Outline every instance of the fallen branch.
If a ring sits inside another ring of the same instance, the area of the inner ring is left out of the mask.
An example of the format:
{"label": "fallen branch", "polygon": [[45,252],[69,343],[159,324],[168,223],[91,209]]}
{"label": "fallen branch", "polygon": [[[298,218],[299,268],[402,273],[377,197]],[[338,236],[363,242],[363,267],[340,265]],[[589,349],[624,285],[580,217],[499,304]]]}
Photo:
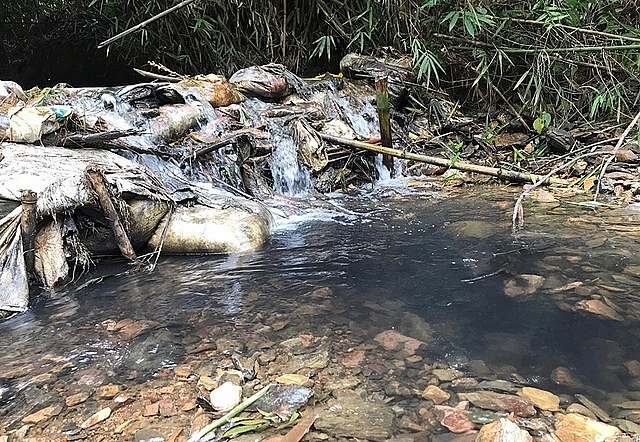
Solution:
{"label": "fallen branch", "polygon": [[177,83],[181,81],[183,79],[170,76],[159,74],[154,73],[147,71],[135,68],[133,68],[133,70],[142,76],[156,80],[164,81],[166,82]]}
{"label": "fallen branch", "polygon": [[549,174],[545,176],[520,172],[498,168],[494,168],[456,161],[456,162],[442,158],[423,155],[366,143],[358,141],[333,136],[327,134],[319,133],[319,136],[326,141],[343,145],[349,147],[363,149],[404,159],[426,163],[459,170],[478,173],[512,181],[520,182],[541,183],[537,185],[552,185],[567,186],[572,183],[567,180],[551,177]]}
{"label": "fallen branch", "polygon": [[129,129],[125,130],[116,130],[101,132],[80,134],[82,133],[75,133],[68,135],[56,135],[46,139],[47,143],[52,145],[69,148],[106,148],[108,149],[112,147],[107,143],[109,142],[124,137],[137,135],[141,134],[141,131],[136,129]]}
{"label": "fallen branch", "polygon": [[[514,209],[512,217],[512,229],[515,233],[518,227],[523,227],[524,223],[524,217],[522,203],[525,197],[531,193],[534,190],[542,185],[543,181],[538,181],[521,193],[514,206]],[[548,173],[544,178],[549,178],[554,174],[574,164],[577,160],[592,156],[602,155],[601,151],[596,152],[592,152],[580,155],[557,167]]]}

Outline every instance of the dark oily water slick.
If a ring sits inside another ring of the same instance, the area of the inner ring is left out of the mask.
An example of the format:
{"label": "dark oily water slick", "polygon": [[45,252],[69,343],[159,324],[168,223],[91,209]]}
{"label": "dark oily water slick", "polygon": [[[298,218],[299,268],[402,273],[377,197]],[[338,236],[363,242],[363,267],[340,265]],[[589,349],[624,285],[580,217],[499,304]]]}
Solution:
{"label": "dark oily water slick", "polygon": [[[33,308],[0,324],[0,413],[1,431],[13,432],[26,423],[37,424],[42,432],[76,434],[82,423],[120,393],[130,408],[113,409],[113,415],[102,424],[105,431],[119,431],[124,435],[189,427],[194,412],[186,406],[207,388],[206,380],[250,372],[265,385],[284,374],[307,378],[318,414],[314,429],[334,440],[355,437],[379,441],[406,432],[443,433],[440,417],[451,394],[477,401],[478,391],[514,392],[524,385],[554,392],[565,404],[577,402],[574,395],[591,398],[613,418],[637,419],[632,411],[614,405],[640,398],[640,370],[637,323],[640,307],[635,289],[640,271],[637,236],[631,226],[640,215],[631,209],[595,213],[570,205],[532,203],[524,230],[512,235],[510,223],[514,192],[476,189],[470,195],[402,194],[387,188],[365,201],[336,200],[343,209],[282,225],[264,250],[240,256],[163,257],[154,273],[134,273],[110,277],[89,285],[79,285],[98,275],[87,275],[80,283],[36,304]],[[478,424],[497,419],[501,414],[477,410],[470,417]],[[99,265],[100,275],[111,275],[125,271],[120,263]],[[148,407],[163,400],[165,392],[172,406],[148,411]],[[43,409],[49,410],[42,419],[24,419]],[[118,429],[128,417],[117,417],[126,409],[133,421]],[[245,378],[249,389],[257,382]]]}

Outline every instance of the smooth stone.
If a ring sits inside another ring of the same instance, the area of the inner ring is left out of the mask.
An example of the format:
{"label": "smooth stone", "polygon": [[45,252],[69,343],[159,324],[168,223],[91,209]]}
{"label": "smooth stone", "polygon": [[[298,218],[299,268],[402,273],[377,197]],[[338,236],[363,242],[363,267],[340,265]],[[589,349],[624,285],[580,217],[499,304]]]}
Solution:
{"label": "smooth stone", "polygon": [[569,413],[575,413],[584,415],[593,419],[597,419],[597,417],[593,412],[583,405],[577,403],[573,403],[566,408],[566,412]]}
{"label": "smooth stone", "polygon": [[635,410],[640,409],[640,401],[627,401],[623,402],[614,404],[616,407],[624,409],[633,409]]}
{"label": "smooth stone", "polygon": [[478,391],[467,393],[461,393],[458,395],[461,400],[467,400],[477,407],[497,411],[503,411],[512,412],[519,416],[528,417],[535,415],[535,410],[532,403],[529,399],[513,395],[504,394],[488,391]]}
{"label": "smooth stone", "polygon": [[51,417],[56,416],[62,411],[62,405],[52,405],[45,408],[39,410],[23,418],[22,422],[26,424],[33,423],[38,423]]}
{"label": "smooth stone", "polygon": [[291,374],[289,373],[281,375],[276,378],[276,382],[287,385],[297,385],[305,387],[311,387],[315,384],[309,377],[297,374]]}
{"label": "smooth stone", "polygon": [[414,355],[417,349],[425,343],[417,339],[403,335],[394,330],[386,330],[375,336],[374,340],[387,350],[405,350],[408,356]]}
{"label": "smooth stone", "polygon": [[430,342],[433,337],[433,331],[431,326],[421,317],[413,313],[407,313],[402,316],[400,326],[401,331],[409,336],[424,342]]}
{"label": "smooth stone", "polygon": [[514,393],[518,391],[520,387],[513,383],[509,381],[503,380],[491,380],[485,381],[480,382],[477,386],[478,389],[487,390],[492,390],[505,392]]}
{"label": "smooth stone", "polygon": [[551,374],[550,378],[555,384],[576,389],[582,389],[584,385],[569,369],[565,367],[559,366],[554,369]]}
{"label": "smooth stone", "polygon": [[107,419],[111,414],[111,408],[107,407],[102,409],[95,413],[86,420],[80,425],[81,428],[86,429],[91,427]]}
{"label": "smooth stone", "polygon": [[87,391],[82,391],[77,393],[76,393],[69,396],[65,398],[65,404],[70,407],[77,405],[84,402],[91,396],[91,392]]}
{"label": "smooth stone", "polygon": [[636,434],[636,435],[640,434],[640,424],[628,420],[620,419],[616,419],[611,423],[623,431],[630,434]]}
{"label": "smooth stone", "polygon": [[534,294],[543,284],[545,280],[544,276],[529,274],[521,274],[505,282],[504,287],[504,291],[507,296],[512,297],[526,296]]}
{"label": "smooth stone", "polygon": [[560,400],[558,396],[550,392],[532,387],[524,387],[516,393],[518,395],[528,399],[539,409],[547,411],[558,411]]}
{"label": "smooth stone", "polygon": [[592,419],[583,415],[574,413],[566,414],[556,413],[555,434],[561,442],[567,442],[602,441],[620,434],[622,433],[618,428]]}
{"label": "smooth stone", "polygon": [[426,399],[431,400],[434,404],[439,405],[448,400],[451,395],[440,388],[434,385],[428,385],[422,393],[422,397]]}
{"label": "smooth stone", "polygon": [[532,436],[525,430],[521,429],[513,422],[505,418],[500,418],[500,419],[492,423],[483,426],[480,430],[475,439],[475,442],[532,442],[533,440]]}
{"label": "smooth stone", "polygon": [[433,369],[432,374],[437,377],[439,381],[444,382],[449,382],[455,379],[463,376],[463,373],[457,370],[453,369]]}
{"label": "smooth stone", "polygon": [[575,304],[575,311],[585,311],[603,318],[618,321],[623,321],[624,317],[618,313],[615,309],[601,301],[597,299],[593,299],[589,300],[585,300],[579,301]]}
{"label": "smooth stone", "polygon": [[582,404],[595,414],[597,418],[604,422],[611,422],[611,419],[608,413],[606,412],[596,404],[581,394],[576,394],[575,396],[581,404]]}
{"label": "smooth stone", "polygon": [[326,433],[336,438],[351,438],[363,440],[384,441],[391,437],[393,427],[394,413],[388,405],[381,401],[366,402],[361,399],[353,397],[343,397],[334,401],[329,401],[326,408],[319,413],[320,417],[315,421],[314,426],[316,430]]}
{"label": "smooth stone", "polygon": [[436,405],[434,409],[436,417],[439,423],[453,433],[464,433],[475,430],[476,426],[470,419],[467,411],[463,409],[440,405]]}
{"label": "smooth stone", "polygon": [[213,408],[218,411],[228,411],[232,409],[242,401],[242,387],[236,385],[231,382],[225,382],[210,393],[210,403]]}

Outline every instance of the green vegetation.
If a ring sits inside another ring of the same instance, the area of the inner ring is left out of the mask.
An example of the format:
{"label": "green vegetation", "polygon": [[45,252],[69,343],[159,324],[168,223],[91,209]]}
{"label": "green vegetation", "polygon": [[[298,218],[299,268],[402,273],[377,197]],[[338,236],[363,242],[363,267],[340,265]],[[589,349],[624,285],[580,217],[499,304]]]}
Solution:
{"label": "green vegetation", "polygon": [[[112,44],[108,49],[110,56],[126,60],[132,66],[141,67],[150,59],[184,74],[211,72],[229,74],[242,67],[273,61],[283,63],[293,70],[305,74],[337,69],[337,61],[349,51],[380,56],[406,54],[411,57],[419,82],[429,87],[441,87],[466,104],[479,105],[485,109],[508,108],[513,117],[531,122],[546,112],[557,126],[569,120],[586,120],[628,117],[640,104],[640,17],[635,0],[566,1],[546,0],[513,2],[474,0],[279,0],[268,2],[253,0],[197,0],[189,5]],[[29,40],[39,32],[48,38],[81,40],[91,47],[177,4],[173,0],[10,0],[2,3],[0,17],[8,17],[1,26],[4,52],[8,62],[36,52]]]}

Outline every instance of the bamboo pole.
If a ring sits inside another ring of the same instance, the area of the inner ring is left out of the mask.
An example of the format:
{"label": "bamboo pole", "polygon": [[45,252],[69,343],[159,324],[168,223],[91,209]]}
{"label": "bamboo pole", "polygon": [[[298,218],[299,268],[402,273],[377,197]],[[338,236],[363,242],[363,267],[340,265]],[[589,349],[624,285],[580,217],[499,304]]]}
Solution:
{"label": "bamboo pole", "polygon": [[326,141],[343,145],[349,147],[363,149],[379,153],[391,155],[399,158],[426,163],[459,170],[478,173],[512,181],[536,183],[540,181],[546,185],[554,185],[567,186],[571,183],[567,180],[551,177],[547,178],[536,174],[522,173],[515,171],[477,165],[458,161],[454,162],[450,160],[442,158],[423,155],[366,143],[359,141],[342,138],[326,134],[319,133],[319,136]]}
{"label": "bamboo pole", "polygon": [[180,3],[132,27],[100,43],[97,47],[99,49],[108,45],[134,32],[159,19],[191,3],[196,0],[185,0]]}
{"label": "bamboo pole", "polygon": [[544,53],[557,53],[580,52],[622,51],[627,50],[635,50],[640,49],[640,44],[619,45],[601,46],[580,46],[570,47],[548,48],[524,48],[498,47],[492,44],[480,41],[437,33],[432,33],[433,37],[469,44],[474,46],[497,50],[501,51],[505,53],[522,54],[535,53],[533,54]]}
{"label": "bamboo pole", "polygon": [[[387,84],[388,76],[380,76],[375,79],[376,97],[377,111],[379,119],[379,124],[381,143],[384,147],[392,148],[392,140],[390,124],[390,107]],[[391,175],[393,175],[393,157],[388,154],[383,154],[383,164],[389,170]]]}

